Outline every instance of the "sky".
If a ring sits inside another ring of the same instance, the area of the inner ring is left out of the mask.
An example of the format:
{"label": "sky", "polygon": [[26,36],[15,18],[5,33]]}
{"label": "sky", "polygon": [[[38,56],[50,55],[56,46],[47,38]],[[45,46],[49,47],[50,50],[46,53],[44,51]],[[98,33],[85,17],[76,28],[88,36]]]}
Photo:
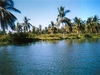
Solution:
{"label": "sky", "polygon": [[30,19],[32,20],[28,21],[33,25],[37,27],[39,27],[39,25],[42,25],[43,28],[48,26],[52,20],[55,24],[56,22],[56,20],[58,13],[57,7],[58,9],[60,6],[64,6],[65,8],[65,10],[69,10],[72,12],[67,13],[66,16],[67,17],[72,20],[76,17],[81,18],[83,20],[87,20],[88,17],[93,17],[94,15],[98,15],[100,18],[100,0],[13,0],[15,5],[15,8],[19,9],[21,12],[21,14],[15,12],[11,12],[17,17],[18,21],[18,22],[23,23],[23,19],[25,16]]}

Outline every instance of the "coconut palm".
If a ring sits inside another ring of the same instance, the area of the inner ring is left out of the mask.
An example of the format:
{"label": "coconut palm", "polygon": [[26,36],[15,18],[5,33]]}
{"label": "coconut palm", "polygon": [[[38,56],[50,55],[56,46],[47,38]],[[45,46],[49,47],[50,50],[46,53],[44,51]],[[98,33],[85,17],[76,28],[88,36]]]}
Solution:
{"label": "coconut palm", "polygon": [[54,23],[55,22],[51,21],[51,32],[52,34],[56,32],[56,28]]}
{"label": "coconut palm", "polygon": [[[66,32],[71,32],[72,30],[71,23],[70,19],[69,19],[65,17],[68,12],[70,12],[70,10],[65,10],[65,7],[61,6],[62,7],[58,8],[58,12],[59,12],[57,20],[57,26],[60,26],[60,23],[62,23],[62,25],[65,25]],[[58,31],[58,28],[57,29]],[[64,32],[63,31],[63,33],[64,33]]]}
{"label": "coconut palm", "polygon": [[[68,12],[70,12],[70,10],[65,10],[65,7],[61,6],[60,7],[59,9],[58,7],[58,14],[59,12],[57,19],[57,26],[56,24],[57,28],[57,32],[58,30],[59,25],[60,27],[60,23],[62,23],[62,25],[64,25],[68,24],[68,28],[71,28],[71,25],[68,18],[65,17]],[[64,32],[63,33],[64,35]]]}
{"label": "coconut palm", "polygon": [[48,29],[49,28],[45,27],[45,30],[44,30],[46,34],[48,33]]}
{"label": "coconut palm", "polygon": [[97,32],[95,33],[99,32],[98,26],[99,28],[98,24],[99,26],[99,20],[100,20],[96,14],[93,18],[93,26],[94,32]]}
{"label": "coconut palm", "polygon": [[[66,17],[65,17],[68,12],[70,12],[70,10],[65,10],[65,7],[62,6],[61,5],[59,9],[58,7],[58,14],[59,12],[57,19],[57,24],[59,27],[61,22],[62,24],[66,22],[67,23]],[[66,21],[65,22],[65,20],[66,20]]]}
{"label": "coconut palm", "polygon": [[86,22],[86,29],[88,33],[94,32],[93,31],[93,20],[92,19],[94,18],[90,17],[89,17]]}
{"label": "coconut palm", "polygon": [[12,10],[16,12],[21,13],[18,9],[14,8],[14,4],[13,0],[0,0],[0,24],[3,31],[5,34],[5,30],[9,28],[8,27],[9,25],[11,29],[14,30],[15,28],[15,24],[14,23],[16,19],[17,21],[17,18],[9,11]]}
{"label": "coconut palm", "polygon": [[53,34],[54,32],[54,25],[55,25],[53,21],[51,21],[51,28]]}
{"label": "coconut palm", "polygon": [[17,25],[16,29],[18,33],[22,32],[22,23],[21,25],[18,21],[17,23]]}
{"label": "coconut palm", "polygon": [[42,25],[39,25],[39,32],[41,35],[42,31]]}
{"label": "coconut palm", "polygon": [[34,26],[32,26],[32,33],[36,34],[35,33],[36,27]]}
{"label": "coconut palm", "polygon": [[24,32],[28,31],[32,25],[27,21],[31,20],[25,16],[23,20],[24,20],[23,27],[24,25]]}
{"label": "coconut palm", "polygon": [[66,13],[70,12],[70,10],[65,10],[65,7],[61,6],[62,7],[58,8],[58,14],[59,12],[58,17],[62,18],[66,16]]}
{"label": "coconut palm", "polygon": [[83,22],[82,24],[83,21],[79,18],[75,17],[74,20],[75,27],[77,34],[83,33],[82,32],[84,29]]}

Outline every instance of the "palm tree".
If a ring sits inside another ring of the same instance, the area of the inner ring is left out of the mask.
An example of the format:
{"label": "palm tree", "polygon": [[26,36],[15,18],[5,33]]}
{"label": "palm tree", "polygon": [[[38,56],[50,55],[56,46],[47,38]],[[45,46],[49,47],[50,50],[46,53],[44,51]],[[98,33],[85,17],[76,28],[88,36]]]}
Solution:
{"label": "palm tree", "polygon": [[[65,17],[68,12],[70,12],[70,10],[65,10],[65,7],[61,6],[60,7],[59,9],[58,7],[58,14],[59,12],[57,19],[57,24],[59,27],[61,22],[62,24],[66,22],[67,24],[67,20],[66,19],[68,18]],[[65,22],[65,20],[66,20],[66,21]]]}
{"label": "palm tree", "polygon": [[36,27],[34,26],[32,26],[32,33],[36,34],[35,33]]}
{"label": "palm tree", "polygon": [[59,12],[58,17],[62,18],[66,16],[66,13],[70,12],[70,10],[65,10],[65,7],[61,6],[60,9],[58,7],[58,14]]}
{"label": "palm tree", "polygon": [[95,33],[99,32],[98,26],[99,28],[98,24],[99,26],[99,20],[100,20],[96,14],[93,18],[94,30],[94,32],[97,32]]}
{"label": "palm tree", "polygon": [[51,21],[51,25],[52,35],[54,32],[54,25],[55,25],[53,21]]}
{"label": "palm tree", "polygon": [[9,11],[12,10],[16,12],[21,13],[18,9],[14,8],[14,4],[13,0],[0,0],[0,24],[3,31],[5,34],[5,30],[9,28],[8,27],[9,25],[11,29],[14,30],[15,28],[15,24],[14,23],[16,19],[17,21],[17,18]]}
{"label": "palm tree", "polygon": [[22,32],[22,26],[18,21],[17,23],[17,27],[16,28],[18,33]]}
{"label": "palm tree", "polygon": [[42,25],[39,25],[39,32],[41,35],[42,31]]}
{"label": "palm tree", "polygon": [[54,23],[55,22],[51,21],[51,32],[53,35],[56,31],[56,28]]}
{"label": "palm tree", "polygon": [[88,33],[94,32],[93,31],[93,20],[92,19],[94,18],[90,17],[89,17],[86,22],[86,29]]}
{"label": "palm tree", "polygon": [[[61,6],[60,7],[59,9],[58,7],[58,14],[59,12],[57,19],[57,31],[58,29],[58,28],[60,25],[61,22],[63,26],[63,22],[65,24],[68,24],[69,28],[71,28],[71,25],[68,18],[65,17],[68,12],[70,12],[70,10],[65,10],[65,7]],[[63,33],[64,35],[64,32]]]}
{"label": "palm tree", "polygon": [[83,21],[79,18],[75,17],[74,20],[75,27],[77,34],[83,33],[82,32],[84,29],[84,27],[82,23]]}
{"label": "palm tree", "polygon": [[51,33],[51,24],[49,24],[47,30],[48,28],[48,33]]}
{"label": "palm tree", "polygon": [[65,29],[67,33],[72,32],[72,24],[70,19],[66,18],[67,19],[63,19],[63,22],[65,22]]}
{"label": "palm tree", "polygon": [[45,27],[45,30],[44,30],[46,34],[48,33],[48,29],[49,28]]}
{"label": "palm tree", "polygon": [[23,27],[24,25],[24,32],[28,31],[30,28],[30,26],[33,26],[27,21],[31,20],[25,16],[23,20],[24,20]]}

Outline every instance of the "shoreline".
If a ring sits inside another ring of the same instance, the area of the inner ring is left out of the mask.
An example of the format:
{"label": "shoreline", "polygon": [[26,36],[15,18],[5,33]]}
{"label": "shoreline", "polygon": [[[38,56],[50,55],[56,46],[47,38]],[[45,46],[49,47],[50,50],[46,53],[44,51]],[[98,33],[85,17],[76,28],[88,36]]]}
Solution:
{"label": "shoreline", "polygon": [[[25,44],[34,42],[38,41],[42,40],[40,41],[53,40],[61,40],[74,39],[84,39],[91,38],[95,39],[98,38],[96,39],[100,38],[100,34],[83,34],[79,35],[75,34],[63,34],[65,35],[61,34],[47,34],[33,35],[31,34],[31,36],[29,36],[30,34],[29,35],[28,33],[28,37],[20,37],[12,38],[12,35],[11,37],[8,33],[7,35],[1,35],[0,38],[0,46],[4,46],[12,44]],[[14,35],[13,34],[13,36],[14,36]]]}

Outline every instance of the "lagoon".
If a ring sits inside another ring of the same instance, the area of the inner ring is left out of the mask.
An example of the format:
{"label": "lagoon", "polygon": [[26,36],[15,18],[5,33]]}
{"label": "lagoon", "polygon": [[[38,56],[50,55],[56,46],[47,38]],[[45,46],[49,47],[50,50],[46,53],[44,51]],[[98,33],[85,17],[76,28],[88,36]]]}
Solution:
{"label": "lagoon", "polygon": [[39,41],[27,44],[19,44],[15,45],[1,46],[0,49],[0,75],[100,75],[100,39],[66,39],[68,40],[63,40],[45,41]]}

